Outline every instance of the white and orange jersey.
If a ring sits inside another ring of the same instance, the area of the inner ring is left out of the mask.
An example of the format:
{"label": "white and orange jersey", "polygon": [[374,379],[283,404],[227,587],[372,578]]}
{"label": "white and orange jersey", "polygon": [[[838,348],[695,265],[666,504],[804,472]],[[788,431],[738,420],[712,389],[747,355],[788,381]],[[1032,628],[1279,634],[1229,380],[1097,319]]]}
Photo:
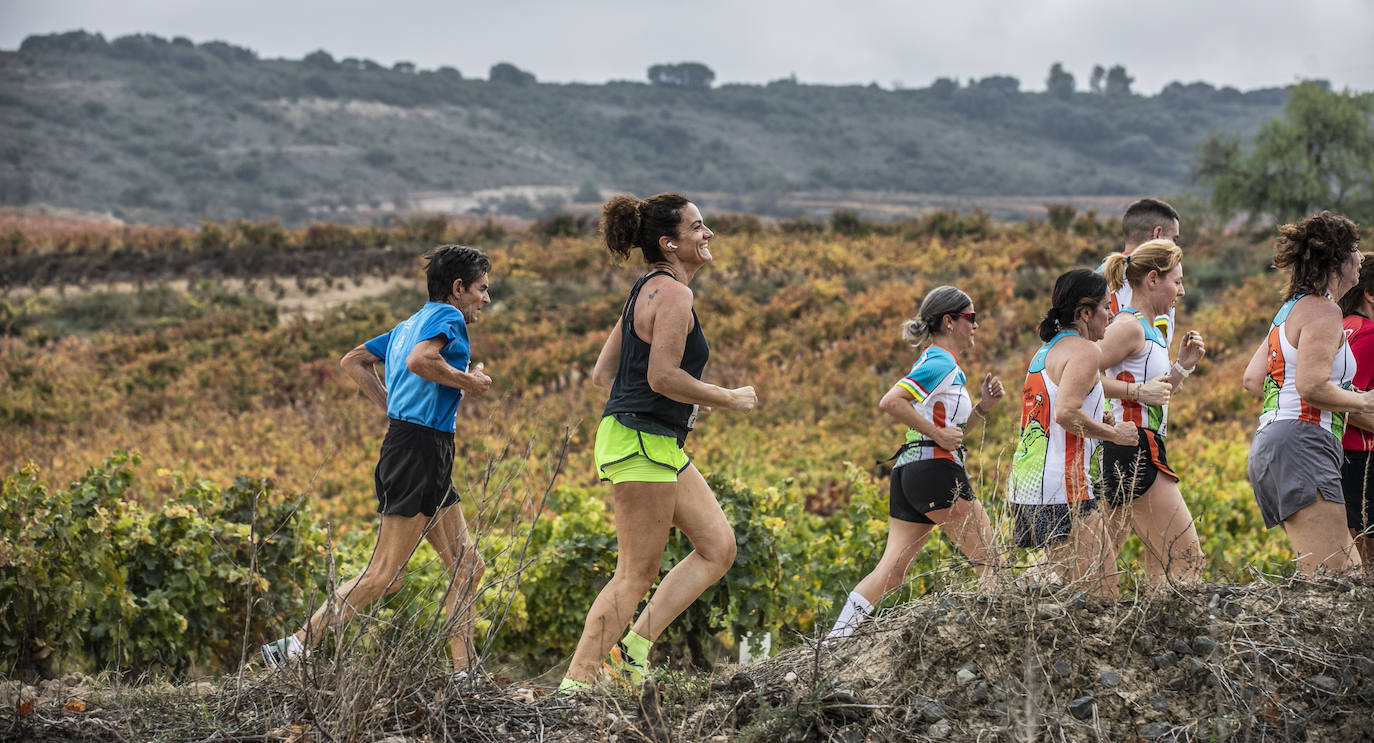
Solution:
{"label": "white and orange jersey", "polygon": [[[1268,356],[1266,375],[1264,382],[1264,403],[1258,429],[1278,420],[1301,420],[1315,424],[1330,432],[1339,440],[1343,435],[1348,413],[1322,410],[1304,401],[1296,390],[1297,350],[1288,340],[1285,325],[1292,308],[1303,295],[1299,295],[1284,303],[1274,318],[1267,338]],[[1329,378],[1332,383],[1344,389],[1349,389],[1356,372],[1356,360],[1343,334],[1340,348],[1335,356]]]}
{"label": "white and orange jersey", "polygon": [[[1059,387],[1049,377],[1044,364],[1049,352],[1058,341],[1076,333],[1066,330],[1059,333],[1041,347],[1030,364],[1022,394],[1021,436],[1013,459],[1010,498],[1013,503],[1033,505],[1061,504],[1091,500],[1092,496],[1089,471],[1096,440],[1079,436],[1067,430],[1055,421],[1054,411]],[[1104,403],[1103,388],[1099,380],[1084,398],[1081,410],[1093,420],[1101,420]]]}
{"label": "white and orange jersey", "polygon": [[[1127,357],[1106,371],[1110,378],[1130,383],[1142,383],[1171,373],[1171,364],[1167,339],[1157,326],[1138,309],[1128,306],[1120,312],[1130,314],[1141,326],[1145,335],[1145,343],[1140,351]],[[1140,427],[1155,431],[1161,435],[1166,434],[1167,416],[1167,405],[1146,405],[1137,400],[1113,399],[1108,409],[1120,411],[1119,417]]]}
{"label": "white and orange jersey", "polygon": [[[920,356],[908,374],[895,383],[911,394],[913,410],[939,427],[964,427],[971,413],[973,406],[965,387],[966,377],[953,353],[939,345],[930,345]],[[950,451],[935,445],[932,440],[928,445],[908,447],[899,455],[893,468],[915,461],[930,459],[952,460],[962,465],[964,460],[962,450]],[[907,443],[922,442],[926,438],[918,431],[910,428],[907,433]]]}

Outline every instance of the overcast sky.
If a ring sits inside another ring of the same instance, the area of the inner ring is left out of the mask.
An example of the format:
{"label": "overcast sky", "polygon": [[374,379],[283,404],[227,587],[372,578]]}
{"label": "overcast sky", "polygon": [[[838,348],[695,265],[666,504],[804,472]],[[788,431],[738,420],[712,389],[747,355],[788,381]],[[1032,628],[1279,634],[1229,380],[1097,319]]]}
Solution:
{"label": "overcast sky", "polygon": [[1203,81],[1245,89],[1288,84],[1303,78],[1325,78],[1338,88],[1374,90],[1374,3],[1367,0],[1167,0],[1120,2],[1109,0],[830,0],[701,0],[675,3],[619,0],[501,0],[481,3],[449,0],[0,0],[0,49],[14,50],[27,35],[83,29],[111,38],[136,32],[188,37],[197,42],[217,39],[253,49],[262,57],[298,58],[321,47],[337,57],[369,58],[386,65],[405,60],[427,69],[450,64],[467,76],[485,78],[492,63],[510,61],[546,82],[643,80],[649,64],[699,60],[715,70],[718,82],[759,83],[795,74],[800,82],[923,87],[939,76],[966,78],[1008,73],[1021,79],[1022,89],[1043,89],[1048,67],[1060,60],[1085,89],[1093,65],[1125,64],[1137,92],[1154,93],[1170,81]]}

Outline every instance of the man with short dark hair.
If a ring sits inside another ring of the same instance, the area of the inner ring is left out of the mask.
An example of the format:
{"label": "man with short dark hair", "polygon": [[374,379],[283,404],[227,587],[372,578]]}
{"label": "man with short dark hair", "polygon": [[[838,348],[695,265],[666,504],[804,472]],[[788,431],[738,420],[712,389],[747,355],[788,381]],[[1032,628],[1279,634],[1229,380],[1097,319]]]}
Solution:
{"label": "man with short dark hair", "polygon": [[[1143,198],[1129,204],[1122,216],[1122,226],[1124,237],[1122,253],[1129,256],[1140,244],[1155,239],[1165,239],[1177,242],[1180,231],[1180,218],[1178,212],[1169,204],[1159,199]],[[1122,308],[1131,306],[1132,291],[1128,281],[1121,289],[1114,293],[1108,306],[1114,317]],[[1160,327],[1171,344],[1175,312],[1171,309],[1169,315],[1156,318],[1155,325]]]}
{"label": "man with short dark hair", "polygon": [[[354,348],[343,357],[341,367],[363,392],[386,411],[389,424],[374,475],[380,525],[373,554],[362,574],[341,585],[298,632],[262,646],[262,657],[268,666],[278,666],[305,656],[329,626],[337,626],[377,599],[399,587],[408,560],[422,539],[429,541],[450,572],[445,604],[455,678],[472,681],[475,662],[472,603],[485,566],[470,537],[452,480],[455,419],[461,397],[486,393],[492,382],[479,363],[469,372],[470,350],[467,325],[476,321],[489,299],[490,260],[478,249],[446,244],[425,253],[429,300],[419,311],[389,331]],[[385,363],[385,382],[377,377],[375,365]]]}

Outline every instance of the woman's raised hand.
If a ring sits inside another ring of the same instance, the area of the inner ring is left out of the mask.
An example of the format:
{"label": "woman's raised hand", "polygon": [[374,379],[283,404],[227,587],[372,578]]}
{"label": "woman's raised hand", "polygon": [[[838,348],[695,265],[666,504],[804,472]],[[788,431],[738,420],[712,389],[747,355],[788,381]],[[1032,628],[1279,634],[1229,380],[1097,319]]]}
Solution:
{"label": "woman's raised hand", "polygon": [[986,374],[981,387],[982,395],[977,405],[979,412],[985,414],[998,404],[1005,395],[1005,390],[999,378],[990,373]]}
{"label": "woman's raised hand", "polygon": [[1191,370],[1195,368],[1197,363],[1202,359],[1206,351],[1205,343],[1201,334],[1195,330],[1189,330],[1184,338],[1180,349],[1179,364],[1186,369]]}

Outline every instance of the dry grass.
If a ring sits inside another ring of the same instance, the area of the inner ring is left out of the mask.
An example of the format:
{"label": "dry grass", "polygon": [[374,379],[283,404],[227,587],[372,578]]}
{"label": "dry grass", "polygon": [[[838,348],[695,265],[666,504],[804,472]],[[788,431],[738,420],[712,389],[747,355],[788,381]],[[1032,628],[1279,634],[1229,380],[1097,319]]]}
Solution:
{"label": "dry grass", "polygon": [[831,646],[804,638],[777,658],[746,668],[726,667],[713,676],[671,674],[637,692],[609,687],[567,698],[525,682],[497,679],[477,689],[454,683],[445,673],[427,638],[393,627],[339,655],[321,657],[283,672],[251,672],[210,684],[127,686],[85,683],[85,710],[64,709],[70,689],[59,681],[41,692],[33,714],[19,716],[12,706],[0,719],[0,738],[9,740],[398,741],[882,741],[1369,740],[1374,720],[1374,585],[1366,580],[1293,580],[1178,587],[1112,601],[1049,585],[1009,586],[982,593],[954,590],[913,601],[863,624],[856,636]]}

